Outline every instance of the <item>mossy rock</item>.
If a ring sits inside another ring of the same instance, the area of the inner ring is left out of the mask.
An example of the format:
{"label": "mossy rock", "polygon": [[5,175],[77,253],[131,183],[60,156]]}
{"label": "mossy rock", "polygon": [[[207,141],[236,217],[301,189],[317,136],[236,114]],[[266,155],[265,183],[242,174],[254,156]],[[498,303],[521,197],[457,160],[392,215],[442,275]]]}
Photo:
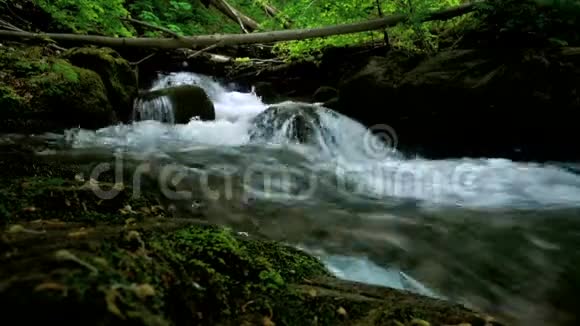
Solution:
{"label": "mossy rock", "polygon": [[133,100],[137,95],[137,76],[134,70],[127,61],[120,56],[117,52],[109,48],[84,47],[71,49],[65,52],[62,56],[77,66],[94,71],[99,74],[106,88],[109,100],[115,111],[119,119],[126,122],[130,117],[132,110]]}
{"label": "mossy rock", "polygon": [[98,74],[92,71],[73,66],[67,61],[56,57],[42,47],[15,48],[3,47],[0,51],[0,81],[3,85],[0,89],[0,129],[6,132],[17,132],[21,133],[53,131],[74,127],[95,128],[106,126],[112,122],[112,110],[108,100],[106,90]]}
{"label": "mossy rock", "polygon": [[[142,104],[162,97],[166,97],[172,105],[173,114],[175,123],[184,124],[188,123],[191,119],[196,117],[203,121],[215,120],[215,110],[212,102],[204,90],[198,86],[190,85],[183,85],[154,91],[146,93],[139,98],[138,103]],[[152,113],[150,112],[143,112],[143,116],[136,116],[135,120],[143,120]]]}

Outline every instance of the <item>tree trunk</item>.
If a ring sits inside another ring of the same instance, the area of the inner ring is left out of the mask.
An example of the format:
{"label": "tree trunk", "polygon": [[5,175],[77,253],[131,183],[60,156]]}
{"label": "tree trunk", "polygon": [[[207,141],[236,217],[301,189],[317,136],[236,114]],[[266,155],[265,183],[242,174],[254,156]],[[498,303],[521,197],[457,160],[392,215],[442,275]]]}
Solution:
{"label": "tree trunk", "polygon": [[[309,39],[337,35],[356,33],[380,29],[398,24],[409,19],[407,15],[399,14],[361,22],[306,29],[297,29],[245,34],[220,34],[185,37],[179,39],[171,38],[122,38],[88,35],[45,33],[47,34],[12,31],[0,31],[0,39],[5,40],[34,41],[43,41],[50,40],[77,45],[82,44],[87,44],[117,48],[128,47],[168,49],[206,47],[218,43],[222,46],[229,46],[243,44],[267,43]],[[475,3],[470,3],[434,12],[425,16],[422,21],[444,20],[463,15],[473,11],[477,8]]]}
{"label": "tree trunk", "polygon": [[221,12],[235,22],[239,24],[242,30],[247,33],[256,30],[259,26],[257,22],[251,18],[245,15],[234,8],[228,3],[224,0],[211,0],[210,4],[212,5]]}

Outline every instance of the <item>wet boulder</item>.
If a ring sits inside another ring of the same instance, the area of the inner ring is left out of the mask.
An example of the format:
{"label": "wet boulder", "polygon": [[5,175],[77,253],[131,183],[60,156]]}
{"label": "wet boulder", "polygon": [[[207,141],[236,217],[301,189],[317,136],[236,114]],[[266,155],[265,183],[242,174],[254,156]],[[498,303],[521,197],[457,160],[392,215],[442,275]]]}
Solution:
{"label": "wet boulder", "polygon": [[193,118],[197,118],[202,121],[215,120],[215,110],[212,102],[204,90],[198,86],[188,85],[181,85],[148,92],[140,96],[136,104],[134,120],[157,120],[182,124],[188,123]]}
{"label": "wet boulder", "polygon": [[280,104],[271,106],[253,119],[253,127],[250,132],[250,140],[257,140],[281,142],[288,141],[299,143],[308,143],[313,142],[317,134],[321,129],[320,115],[317,111],[319,107],[309,104],[289,102],[285,102]]}
{"label": "wet boulder", "polygon": [[63,57],[76,66],[94,71],[99,75],[106,89],[107,95],[111,104],[120,120],[127,121],[130,117],[132,110],[133,100],[137,95],[138,90],[137,77],[135,70],[131,67],[128,61],[123,58],[115,51],[109,48],[84,47],[70,49],[63,54]]}
{"label": "wet boulder", "polygon": [[365,68],[342,84],[337,110],[369,126],[387,124],[396,131],[402,151],[434,158],[461,157],[502,157],[519,160],[569,160],[580,159],[580,154],[569,149],[575,147],[576,116],[580,108],[580,50],[576,48],[556,48],[552,49],[489,49],[445,51],[416,63],[407,60],[407,65],[393,61],[390,57],[374,57]]}
{"label": "wet boulder", "polygon": [[101,128],[114,122],[113,110],[108,98],[106,89],[100,77],[96,72],[75,66],[68,61],[59,57],[46,48],[38,47],[0,47],[0,59],[0,128],[1,132],[18,133],[39,133],[77,127],[88,128]]}

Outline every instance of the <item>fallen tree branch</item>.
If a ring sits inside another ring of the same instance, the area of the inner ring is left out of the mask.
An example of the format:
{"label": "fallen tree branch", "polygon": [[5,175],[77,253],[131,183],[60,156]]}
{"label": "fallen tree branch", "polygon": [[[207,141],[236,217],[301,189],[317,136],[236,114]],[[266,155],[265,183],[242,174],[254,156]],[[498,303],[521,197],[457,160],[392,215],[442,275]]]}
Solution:
{"label": "fallen tree branch", "polygon": [[[0,28],[4,28],[10,31],[20,32],[27,33],[27,32],[21,29],[6,21],[2,20],[0,20]],[[44,41],[48,42],[48,47],[51,47],[56,50],[62,51],[66,51],[66,49],[59,46],[49,39],[44,39]]]}
{"label": "fallen tree branch", "polygon": [[136,66],[140,64],[153,57],[156,53],[154,52],[140,60],[136,62],[130,62],[130,65],[132,65]]}
{"label": "fallen tree branch", "polygon": [[194,58],[207,51],[209,51],[221,45],[221,42],[219,42],[212,45],[206,47],[192,54],[187,57],[189,59]]}
{"label": "fallen tree branch", "polygon": [[127,21],[144,26],[153,29],[161,31],[171,35],[175,37],[176,38],[182,38],[182,36],[171,30],[167,28],[151,24],[146,22],[131,18],[122,18],[122,20]]}
{"label": "fallen tree branch", "polygon": [[248,33],[258,29],[259,25],[256,21],[238,11],[238,10],[234,8],[225,0],[210,0],[210,4],[212,5],[221,12],[232,20],[238,23],[244,33]]}
{"label": "fallen tree branch", "polygon": [[4,20],[0,20],[0,28],[4,28],[8,30],[22,32],[24,32],[25,31],[8,22]]}
{"label": "fallen tree branch", "polygon": [[[0,39],[7,40],[44,40],[48,38],[61,42],[67,42],[77,44],[88,44],[111,47],[122,48],[132,47],[143,48],[173,49],[209,46],[221,42],[221,46],[229,46],[243,44],[267,43],[309,39],[330,36],[356,33],[380,29],[398,24],[409,20],[409,16],[401,14],[360,22],[306,29],[296,29],[246,34],[225,34],[203,35],[178,38],[122,38],[88,35],[20,32],[14,31],[0,31]],[[445,20],[476,11],[478,3],[469,3],[458,6],[434,12],[423,17],[422,21]]]}

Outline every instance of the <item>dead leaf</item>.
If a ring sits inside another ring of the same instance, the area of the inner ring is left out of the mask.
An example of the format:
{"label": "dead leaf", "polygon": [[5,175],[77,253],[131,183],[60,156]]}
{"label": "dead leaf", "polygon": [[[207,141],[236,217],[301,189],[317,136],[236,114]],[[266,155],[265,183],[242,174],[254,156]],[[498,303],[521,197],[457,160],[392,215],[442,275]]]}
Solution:
{"label": "dead leaf", "polygon": [[347,316],[347,312],[343,307],[339,307],[337,310],[337,313],[342,316]]}
{"label": "dead leaf", "polygon": [[21,225],[20,225],[16,224],[18,225],[13,225],[8,228],[6,232],[9,233],[20,233],[25,232],[25,228]]}
{"label": "dead leaf", "polygon": [[158,214],[160,212],[164,211],[164,208],[162,206],[156,205],[155,206],[151,206],[151,210],[154,214]]}
{"label": "dead leaf", "polygon": [[267,316],[263,317],[262,321],[262,325],[265,326],[273,326],[277,325],[268,317]]}
{"label": "dead leaf", "polygon": [[138,297],[143,300],[144,298],[155,296],[156,292],[154,288],[154,287],[149,284],[141,284],[135,286],[134,289],[135,292]]}
{"label": "dead leaf", "polygon": [[75,231],[68,233],[68,236],[72,238],[78,238],[88,236],[89,232],[83,228],[79,229],[81,230]]}
{"label": "dead leaf", "polygon": [[119,297],[120,296],[117,290],[115,289],[110,289],[106,291],[105,299],[108,311],[119,317],[124,320],[126,318],[117,306],[115,302],[118,296]]}
{"label": "dead leaf", "polygon": [[47,290],[51,290],[62,291],[65,296],[68,292],[68,288],[64,285],[59,283],[53,282],[46,282],[40,284],[36,286],[34,290],[38,292],[41,291]]}
{"label": "dead leaf", "polygon": [[134,211],[130,205],[126,205],[125,207],[119,210],[121,214],[125,215],[130,214],[136,214],[138,213]]}
{"label": "dead leaf", "polygon": [[129,218],[125,220],[125,226],[134,226],[136,224],[137,220],[134,218]]}
{"label": "dead leaf", "polygon": [[93,261],[98,264],[102,266],[102,267],[106,267],[108,266],[108,262],[105,258],[99,257],[93,257]]}
{"label": "dead leaf", "polygon": [[44,221],[45,224],[50,225],[65,225],[66,223],[57,219],[50,219],[52,220],[48,220]]}
{"label": "dead leaf", "polygon": [[[413,319],[410,324],[410,325],[415,326],[429,326],[432,325],[428,322],[424,320],[420,319]],[[467,326],[465,325],[460,325],[463,326]]]}

